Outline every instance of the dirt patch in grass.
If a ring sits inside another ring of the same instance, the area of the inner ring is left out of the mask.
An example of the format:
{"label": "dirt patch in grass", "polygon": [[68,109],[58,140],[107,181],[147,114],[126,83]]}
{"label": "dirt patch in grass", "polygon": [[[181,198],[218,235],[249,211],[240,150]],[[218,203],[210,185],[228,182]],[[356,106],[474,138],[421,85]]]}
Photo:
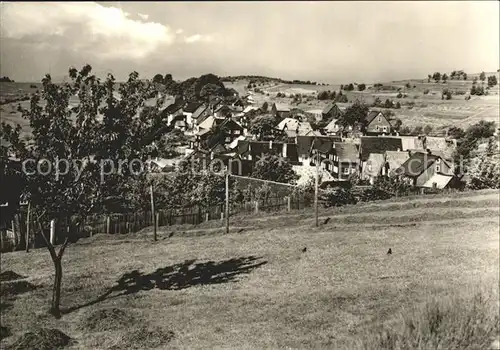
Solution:
{"label": "dirt patch in grass", "polygon": [[41,350],[47,350],[60,349],[72,344],[73,340],[69,336],[57,329],[52,329],[42,328],[32,332],[27,332],[17,339],[8,349],[9,350],[30,350],[34,349]]}
{"label": "dirt patch in grass", "polygon": [[154,328],[142,327],[126,333],[125,333],[120,340],[119,343],[112,347],[112,349],[151,349],[167,345],[174,337],[174,332],[160,328],[156,327]]}
{"label": "dirt patch in grass", "polygon": [[0,275],[0,282],[11,281],[21,279],[27,278],[18,274],[13,271],[7,270],[8,271],[1,272]]}
{"label": "dirt patch in grass", "polygon": [[110,308],[106,309],[102,309],[92,312],[82,321],[81,326],[85,329],[91,331],[106,331],[123,329],[132,325],[137,321],[135,317],[125,310],[117,308]]}
{"label": "dirt patch in grass", "polygon": [[0,296],[4,297],[10,297],[29,292],[39,288],[39,286],[34,285],[26,281],[13,281],[11,282],[4,282],[0,284]]}

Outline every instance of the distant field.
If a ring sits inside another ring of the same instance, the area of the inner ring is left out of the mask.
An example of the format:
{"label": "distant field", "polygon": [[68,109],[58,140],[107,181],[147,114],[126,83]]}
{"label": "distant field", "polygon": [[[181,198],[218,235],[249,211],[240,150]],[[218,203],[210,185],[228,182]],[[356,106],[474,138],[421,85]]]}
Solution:
{"label": "distant field", "polygon": [[[400,315],[409,315],[410,310],[432,300],[448,306],[457,294],[466,297],[464,304],[453,304],[453,310],[462,310],[477,290],[492,290],[498,294],[499,276],[499,200],[497,191],[481,191],[450,196],[442,195],[388,201],[322,210],[320,220],[330,217],[330,223],[314,228],[312,211],[232,218],[230,234],[224,235],[219,221],[196,227],[160,228],[158,243],[152,243],[150,231],[128,235],[98,235],[69,246],[63,259],[62,307],[79,307],[57,320],[47,315],[53,272],[52,262],[46,249],[1,254],[2,271],[10,270],[25,277],[32,287],[18,294],[2,294],[2,324],[14,334],[3,340],[1,346],[10,344],[22,333],[41,326],[60,329],[78,342],[67,349],[98,349],[129,348],[132,341],[158,341],[161,348],[192,349],[357,349],[356,342],[375,332],[384,324],[402,325]],[[498,335],[498,323],[480,325],[486,327],[493,326],[494,334],[471,334],[468,328],[458,329],[457,337],[476,337],[474,345],[466,348],[488,349],[491,335]],[[159,330],[159,334],[174,334],[169,343],[156,336],[131,339],[142,327]],[[467,319],[453,317],[454,322],[471,320],[467,327],[474,327],[479,320],[476,315],[467,314]],[[483,304],[492,315],[498,315],[498,304]],[[106,319],[99,310],[111,310],[116,315]],[[458,348],[444,342],[442,349]],[[392,255],[385,254],[392,247]],[[375,345],[369,342],[367,350]]]}
{"label": "distant field", "polygon": [[[446,88],[453,92],[469,92],[471,87],[473,75],[469,75],[469,80],[465,81],[450,80],[445,84],[432,82],[428,84],[427,79],[413,79],[387,83],[383,85],[395,87],[396,91],[376,91],[370,83],[365,91],[343,92],[351,102],[357,99],[371,105],[377,96],[383,101],[388,99],[402,103],[402,109],[391,109],[402,122],[409,127],[431,125],[436,131],[452,125],[466,127],[480,120],[487,120],[499,123],[500,105],[498,85],[491,89],[489,96],[473,96],[470,101],[465,101],[465,95],[453,95],[452,100],[441,100],[442,90]],[[304,110],[323,109],[329,101],[318,101],[316,97],[319,92],[327,90],[339,92],[340,85],[319,85],[285,84],[272,83],[256,86],[265,93],[253,93],[255,105],[260,106],[265,102],[272,103],[276,102],[290,107]],[[18,97],[35,92],[36,88],[30,88],[31,83],[0,83],[0,99]],[[25,133],[29,133],[28,124],[17,111],[17,103],[0,105],[0,114],[1,120],[11,124],[21,123]],[[232,83],[224,83],[226,87],[235,89],[241,96],[248,93],[248,80],[240,80]],[[294,105],[290,97],[280,98],[275,97],[278,92],[284,93],[288,95],[300,94],[304,96],[302,103]],[[406,98],[397,99],[398,87],[407,94]],[[19,103],[24,107],[30,106],[28,100]],[[410,88],[405,87],[406,83],[410,83]],[[427,94],[423,94],[425,90],[429,90]],[[35,83],[39,89],[40,83]],[[408,106],[411,102],[415,106]],[[486,73],[490,75],[499,73]]]}

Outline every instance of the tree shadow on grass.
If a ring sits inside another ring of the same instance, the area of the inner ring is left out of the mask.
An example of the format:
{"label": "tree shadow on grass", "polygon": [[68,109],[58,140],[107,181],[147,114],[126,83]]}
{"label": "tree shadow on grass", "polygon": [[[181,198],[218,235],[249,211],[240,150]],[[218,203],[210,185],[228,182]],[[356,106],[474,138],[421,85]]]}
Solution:
{"label": "tree shadow on grass", "polygon": [[92,301],[82,305],[78,305],[61,311],[66,314],[84,307],[96,304],[105,300],[157,288],[161,290],[180,290],[199,285],[219,284],[237,281],[238,275],[247,274],[268,262],[266,261],[261,261],[262,258],[251,256],[247,257],[235,258],[217,262],[209,261],[207,262],[195,263],[196,260],[186,260],[185,262],[158,269],[151,273],[145,274],[137,270],[126,273],[117,281],[115,285],[98,298]]}

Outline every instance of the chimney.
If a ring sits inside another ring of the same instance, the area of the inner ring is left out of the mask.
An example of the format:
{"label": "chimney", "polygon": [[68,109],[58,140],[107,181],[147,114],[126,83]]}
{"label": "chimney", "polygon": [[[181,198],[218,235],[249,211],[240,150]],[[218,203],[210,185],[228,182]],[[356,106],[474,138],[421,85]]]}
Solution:
{"label": "chimney", "polygon": [[272,149],[272,140],[270,140],[269,143],[269,149]]}
{"label": "chimney", "polygon": [[287,143],[283,143],[282,153],[283,158],[287,158]]}

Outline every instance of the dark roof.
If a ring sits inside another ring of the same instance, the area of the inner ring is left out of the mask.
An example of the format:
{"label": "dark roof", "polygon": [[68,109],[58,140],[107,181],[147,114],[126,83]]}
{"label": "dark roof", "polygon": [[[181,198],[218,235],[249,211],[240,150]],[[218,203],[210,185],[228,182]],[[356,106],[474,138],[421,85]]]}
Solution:
{"label": "dark roof", "polygon": [[182,109],[183,105],[183,102],[179,101],[179,102],[174,103],[168,106],[164,111],[165,113],[172,114]]}
{"label": "dark roof", "polygon": [[362,161],[366,161],[371,153],[377,153],[382,154],[386,151],[395,151],[403,149],[402,144],[401,138],[391,137],[376,137],[365,136],[361,137],[360,146],[361,153],[360,157]]}
{"label": "dark roof", "polygon": [[[232,119],[227,118],[222,121],[219,126],[222,128],[223,127],[230,130],[238,130],[243,131],[243,127]],[[217,124],[217,120],[216,118],[216,122]]]}
{"label": "dark roof", "polygon": [[201,104],[193,113],[192,118],[194,119],[198,119],[208,108],[209,107],[205,104]]}
{"label": "dark roof", "polygon": [[324,154],[328,153],[332,150],[334,145],[334,141],[330,138],[316,137],[313,141],[311,146],[311,150],[314,150]]}
{"label": "dark roof", "polygon": [[187,103],[183,110],[188,113],[193,113],[200,107],[202,103],[196,101],[192,101]]}
{"label": "dark roof", "polygon": [[[284,143],[277,143],[273,142],[270,148],[270,142],[240,140],[236,148],[237,153],[244,157],[249,154],[252,156],[252,160],[258,160],[262,155],[273,154],[278,155],[282,155]],[[293,143],[286,143],[287,147],[287,159],[291,162],[298,162],[298,158],[297,145]]]}
{"label": "dark roof", "polygon": [[321,145],[320,149],[328,148],[329,143],[332,143],[330,150],[333,146],[333,143],[341,141],[340,136],[316,136],[310,135],[312,136],[297,136],[297,143],[298,151],[300,155],[306,154],[310,154],[313,144],[314,140],[317,139],[317,145]]}
{"label": "dark roof", "polygon": [[358,150],[357,146],[353,143],[341,142],[336,142],[334,145],[334,149],[335,153],[339,158],[340,162],[358,162],[359,158]]}
{"label": "dark roof", "polygon": [[404,162],[399,168],[395,169],[394,173],[398,175],[402,175],[412,177],[416,177],[423,173],[427,168],[433,164],[436,159],[440,158],[439,156],[422,152],[416,152],[411,155],[409,159]]}
{"label": "dark roof", "polygon": [[375,118],[376,117],[380,114],[384,115],[384,119],[385,117],[385,116],[381,111],[373,110],[371,112],[370,110],[365,118],[366,125],[372,122]]}

